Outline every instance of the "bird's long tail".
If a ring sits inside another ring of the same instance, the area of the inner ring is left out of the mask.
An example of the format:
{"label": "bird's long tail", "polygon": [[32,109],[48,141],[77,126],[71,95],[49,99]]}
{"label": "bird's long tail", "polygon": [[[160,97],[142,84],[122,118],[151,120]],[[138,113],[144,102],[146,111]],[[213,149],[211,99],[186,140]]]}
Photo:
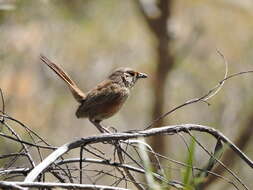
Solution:
{"label": "bird's long tail", "polygon": [[76,84],[68,75],[65,71],[58,66],[52,62],[46,57],[44,55],[40,55],[40,57],[41,61],[54,71],[58,76],[66,82],[73,96],[77,101],[81,103],[85,98],[86,97],[85,93],[81,90],[80,90]]}

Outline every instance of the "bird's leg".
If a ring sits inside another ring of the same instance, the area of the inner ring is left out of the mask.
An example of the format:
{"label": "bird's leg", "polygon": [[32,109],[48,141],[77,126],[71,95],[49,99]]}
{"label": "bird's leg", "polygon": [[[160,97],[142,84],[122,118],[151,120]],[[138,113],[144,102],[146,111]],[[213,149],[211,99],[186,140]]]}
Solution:
{"label": "bird's leg", "polygon": [[90,119],[91,123],[93,123],[98,130],[102,133],[111,133],[111,132],[100,124],[101,121],[99,120],[94,120]]}

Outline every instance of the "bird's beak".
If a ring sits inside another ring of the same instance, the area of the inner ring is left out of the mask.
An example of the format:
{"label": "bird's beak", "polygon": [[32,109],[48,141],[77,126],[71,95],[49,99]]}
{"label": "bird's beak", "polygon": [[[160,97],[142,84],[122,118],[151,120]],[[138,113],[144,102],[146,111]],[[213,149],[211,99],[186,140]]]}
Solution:
{"label": "bird's beak", "polygon": [[147,78],[148,77],[147,74],[143,73],[137,72],[137,78]]}

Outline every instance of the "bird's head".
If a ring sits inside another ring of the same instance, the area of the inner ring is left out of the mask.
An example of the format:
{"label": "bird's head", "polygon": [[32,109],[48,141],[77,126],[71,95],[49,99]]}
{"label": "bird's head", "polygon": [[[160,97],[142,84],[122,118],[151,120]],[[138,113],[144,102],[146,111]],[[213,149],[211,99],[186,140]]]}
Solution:
{"label": "bird's head", "polygon": [[109,77],[109,79],[119,82],[120,82],[127,87],[130,88],[134,86],[138,79],[143,78],[147,78],[147,74],[135,71],[133,69],[124,67],[123,67],[116,69]]}

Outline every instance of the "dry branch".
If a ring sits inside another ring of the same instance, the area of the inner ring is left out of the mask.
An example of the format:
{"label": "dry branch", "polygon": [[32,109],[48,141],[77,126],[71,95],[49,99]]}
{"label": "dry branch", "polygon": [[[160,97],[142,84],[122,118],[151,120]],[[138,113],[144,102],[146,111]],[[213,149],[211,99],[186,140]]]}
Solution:
{"label": "dry branch", "polygon": [[15,188],[16,186],[16,189],[24,189],[22,188],[18,188],[18,187],[43,188],[55,188],[57,187],[67,189],[76,189],[89,190],[93,189],[100,190],[128,190],[124,188],[123,188],[107,186],[99,185],[89,185],[83,184],[65,183],[59,183],[41,182],[12,182],[0,181],[0,187],[6,188],[9,187]]}
{"label": "dry branch", "polygon": [[130,139],[142,137],[146,137],[160,135],[172,135],[181,132],[189,133],[187,132],[192,131],[196,131],[210,134],[217,139],[219,139],[224,143],[228,144],[231,149],[243,160],[253,169],[253,162],[235,145],[224,135],[220,132],[213,128],[205,126],[192,124],[186,124],[184,125],[180,125],[168,126],[160,128],[155,128],[143,131],[136,132],[132,133],[125,133],[103,134],[79,139],[66,144],[60,147],[52,153],[31,171],[26,178],[24,182],[31,182],[35,181],[38,176],[61,156],[71,150],[77,148],[81,146],[85,146],[89,144],[93,144],[102,142],[105,143],[109,143],[113,141],[122,141]]}
{"label": "dry branch", "polygon": [[[58,148],[52,146],[48,143],[36,133],[19,121],[11,117],[4,113],[4,105],[0,113],[0,121],[3,126],[10,131],[10,135],[0,132],[0,136],[15,142],[23,148],[16,153],[12,153],[0,156],[0,159],[10,158],[14,157],[8,165],[0,170],[0,174],[7,176],[6,179],[14,178],[10,174],[27,176],[24,182],[8,182],[4,181],[0,182],[0,187],[19,189],[25,189],[28,187],[47,188],[58,187],[67,188],[88,189],[92,187],[98,189],[103,188],[116,189],[112,186],[102,186],[96,185],[97,179],[94,180],[90,179],[93,185],[74,184],[74,178],[73,171],[79,171],[80,184],[81,183],[83,174],[82,162],[88,162],[110,166],[120,173],[122,177],[119,177],[103,170],[93,170],[83,169],[88,172],[91,171],[98,173],[95,175],[106,175],[114,177],[116,180],[112,185],[118,185],[121,181],[130,182],[140,189],[144,189],[147,184],[137,182],[131,174],[132,172],[144,174],[148,171],[125,150],[120,146],[123,144],[130,146],[138,152],[134,147],[133,143],[141,140],[129,140],[144,137],[150,137],[157,138],[158,135],[162,136],[179,134],[183,132],[191,136],[196,141],[199,146],[207,152],[211,159],[218,163],[220,167],[227,171],[246,189],[248,188],[239,177],[235,175],[232,171],[211,153],[192,135],[190,131],[195,131],[209,134],[220,141],[226,144],[230,147],[230,153],[236,154],[248,165],[253,169],[253,162],[233,143],[224,135],[220,132],[213,128],[201,125],[191,124],[174,125],[158,128],[149,129],[147,130],[105,134],[83,138],[70,142]],[[215,95],[221,88],[225,81],[236,76],[248,73],[252,73],[253,71],[246,71],[226,76],[216,86],[207,93],[200,97],[186,102],[161,116],[147,127],[151,127],[156,122],[180,108],[190,104],[202,101],[206,101]],[[119,162],[108,160],[105,159],[104,152],[90,145],[99,143],[108,144],[118,150],[118,156]],[[164,177],[163,173],[157,173],[151,172],[151,175],[163,184],[169,185],[179,189],[185,188],[183,183],[169,180]],[[32,142],[26,141],[20,138],[19,134],[8,125],[8,120],[14,121],[26,131]],[[10,168],[16,160],[24,156],[27,157],[31,164],[31,168]],[[70,150],[82,147],[79,159],[68,160],[68,159],[63,160],[63,156]],[[35,179],[44,181],[43,177],[47,171],[49,172],[62,183],[50,183],[44,182],[34,183]],[[42,161],[36,167],[34,161],[29,152],[31,147],[35,147],[38,151],[39,156]],[[231,184],[237,189],[240,189],[230,180],[222,177],[214,172],[209,171],[211,168],[205,173],[218,177]],[[96,157],[101,158],[101,160],[84,158],[82,160],[82,151],[91,154]],[[41,152],[42,149],[49,149],[53,151],[47,158],[43,160]],[[67,163],[76,162],[80,163],[79,169],[68,167]],[[162,168],[158,158],[156,158],[158,169],[162,172]],[[156,156],[161,156],[151,149],[146,151]],[[180,165],[192,168],[192,170],[202,170],[194,166]],[[65,183],[67,178],[72,184]],[[126,157],[133,163],[126,162]],[[125,175],[120,169],[121,167],[125,172]],[[42,144],[38,144],[38,140]],[[87,177],[89,176],[85,173]]]}

